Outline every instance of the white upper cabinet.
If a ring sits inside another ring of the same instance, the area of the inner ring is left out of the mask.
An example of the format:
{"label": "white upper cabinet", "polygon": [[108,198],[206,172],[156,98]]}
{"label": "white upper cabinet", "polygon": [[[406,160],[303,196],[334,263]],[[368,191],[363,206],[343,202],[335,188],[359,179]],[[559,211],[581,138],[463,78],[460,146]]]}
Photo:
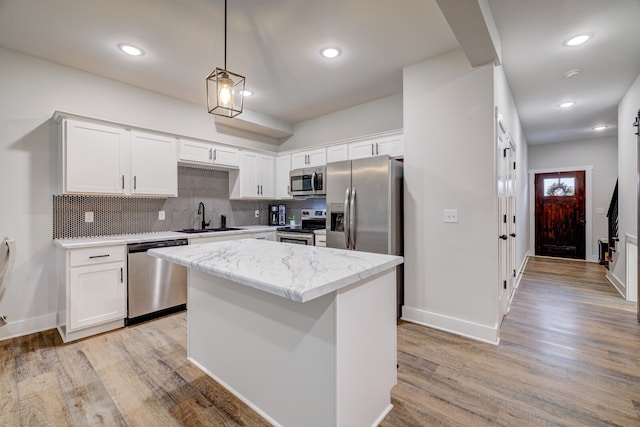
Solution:
{"label": "white upper cabinet", "polygon": [[349,159],[355,159],[386,155],[393,157],[395,157],[403,155],[403,139],[402,135],[395,135],[393,136],[364,140],[351,143],[348,145],[349,155]]}
{"label": "white upper cabinet", "polygon": [[134,131],[130,131],[121,126],[82,121],[71,119],[63,119],[61,127],[60,158],[62,167],[61,176],[62,180],[61,193],[66,194],[131,195],[156,196],[177,196],[177,142],[175,138],[158,134]]}
{"label": "white upper cabinet", "polygon": [[238,150],[230,147],[204,142],[185,139],[180,139],[180,148],[179,161],[183,162],[230,167],[237,168],[239,163],[238,156]]}
{"label": "white upper cabinet", "polygon": [[130,184],[131,194],[152,196],[156,195],[177,196],[177,160],[176,139],[159,135],[134,131],[131,138],[131,179]]}
{"label": "white upper cabinet", "polygon": [[335,145],[327,147],[327,163],[337,162],[347,160],[349,159],[349,155],[348,144],[338,144],[340,145]]}
{"label": "white upper cabinet", "polygon": [[62,159],[62,191],[66,194],[125,194],[125,181],[128,177],[129,142],[130,138],[129,132],[121,128],[81,122],[73,120],[64,120],[62,126],[62,144],[61,149]]}
{"label": "white upper cabinet", "polygon": [[321,166],[326,165],[327,161],[326,152],[326,148],[321,148],[323,149],[318,149],[301,152],[291,153],[291,170],[297,169]]}
{"label": "white upper cabinet", "polygon": [[275,171],[275,199],[291,199],[292,197],[289,190],[290,184],[291,159],[291,155],[285,154],[286,155],[281,155],[276,158]]}
{"label": "white upper cabinet", "polygon": [[403,134],[398,135],[390,136],[376,139],[377,149],[378,155],[388,155],[392,157],[396,157],[404,155]]}
{"label": "white upper cabinet", "polygon": [[275,166],[274,157],[264,154],[247,151],[241,151],[239,154],[239,169],[229,171],[230,199],[245,199],[274,198],[274,180]]}

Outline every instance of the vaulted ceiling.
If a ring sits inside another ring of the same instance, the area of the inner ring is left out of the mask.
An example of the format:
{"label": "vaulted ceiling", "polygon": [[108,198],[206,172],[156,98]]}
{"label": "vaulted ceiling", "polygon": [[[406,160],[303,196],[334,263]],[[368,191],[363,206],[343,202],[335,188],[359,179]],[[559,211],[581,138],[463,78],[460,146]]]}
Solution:
{"label": "vaulted ceiling", "polygon": [[[246,108],[292,124],[352,106],[402,92],[402,68],[459,47],[458,42],[435,0],[404,0],[400,2],[357,0],[228,0],[228,68],[247,77],[247,87],[256,93],[246,101]],[[488,0],[502,43],[502,61],[530,144],[592,137],[594,124],[609,124],[603,135],[616,133],[616,105],[640,71],[640,3],[636,0]],[[223,66],[223,0],[55,0],[0,0],[0,46],[197,104],[206,105],[204,77],[214,68]],[[569,37],[585,31],[594,35],[590,41],[574,49],[561,45]],[[144,57],[127,57],[118,50],[118,43],[130,43],[145,50]],[[343,55],[331,61],[318,55],[323,46],[340,46]],[[571,98],[577,105],[563,112],[556,105]],[[566,79],[562,73],[577,68],[583,71],[577,78]]]}

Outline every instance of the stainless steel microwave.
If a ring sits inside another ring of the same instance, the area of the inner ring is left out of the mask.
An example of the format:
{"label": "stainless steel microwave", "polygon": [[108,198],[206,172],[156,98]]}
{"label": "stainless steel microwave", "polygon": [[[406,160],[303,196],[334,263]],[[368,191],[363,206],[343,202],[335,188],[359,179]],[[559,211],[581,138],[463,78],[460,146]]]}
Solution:
{"label": "stainless steel microwave", "polygon": [[290,194],[294,196],[326,195],[326,167],[322,166],[323,167],[297,169],[290,172]]}

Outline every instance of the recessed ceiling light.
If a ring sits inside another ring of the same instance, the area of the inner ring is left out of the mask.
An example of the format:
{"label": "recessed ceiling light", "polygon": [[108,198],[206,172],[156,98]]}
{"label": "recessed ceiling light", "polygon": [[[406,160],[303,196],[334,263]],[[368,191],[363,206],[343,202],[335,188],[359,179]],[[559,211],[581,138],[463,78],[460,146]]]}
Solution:
{"label": "recessed ceiling light", "polygon": [[245,97],[249,97],[253,95],[255,93],[250,90],[245,89],[245,90],[242,91],[242,95]]}
{"label": "recessed ceiling light", "polygon": [[118,44],[118,48],[125,53],[131,56],[140,56],[144,55],[145,52],[141,49],[137,47],[127,44],[123,43],[119,43],[121,44]]}
{"label": "recessed ceiling light", "polygon": [[607,128],[607,126],[603,125],[600,125],[593,127],[593,130],[596,131],[601,131]]}
{"label": "recessed ceiling light", "polygon": [[336,57],[340,55],[341,54],[341,50],[339,48],[335,47],[327,47],[322,49],[321,50],[320,52],[323,57],[331,59]]}
{"label": "recessed ceiling light", "polygon": [[560,106],[558,107],[566,109],[567,108],[573,107],[576,103],[572,101],[567,101],[569,102],[565,102],[558,105]]}
{"label": "recessed ceiling light", "polygon": [[583,34],[571,38],[565,41],[563,45],[570,46],[577,46],[582,44],[589,40],[592,36],[589,34]]}
{"label": "recessed ceiling light", "polygon": [[574,78],[581,74],[582,70],[578,69],[573,69],[564,73],[564,76],[569,79]]}

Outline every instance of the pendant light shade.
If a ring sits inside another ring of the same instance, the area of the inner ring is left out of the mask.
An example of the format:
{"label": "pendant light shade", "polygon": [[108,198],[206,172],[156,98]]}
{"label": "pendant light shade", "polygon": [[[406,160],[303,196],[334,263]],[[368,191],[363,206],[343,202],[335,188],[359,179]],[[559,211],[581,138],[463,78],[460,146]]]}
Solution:
{"label": "pendant light shade", "polygon": [[224,19],[224,68],[215,68],[206,79],[207,91],[207,105],[209,113],[230,118],[242,113],[244,97],[245,77],[235,73],[231,72],[226,69],[227,45],[227,0],[225,0]]}
{"label": "pendant light shade", "polygon": [[207,101],[209,113],[226,117],[233,117],[243,112],[243,106],[245,77],[221,68],[217,68],[206,78],[207,90]]}

